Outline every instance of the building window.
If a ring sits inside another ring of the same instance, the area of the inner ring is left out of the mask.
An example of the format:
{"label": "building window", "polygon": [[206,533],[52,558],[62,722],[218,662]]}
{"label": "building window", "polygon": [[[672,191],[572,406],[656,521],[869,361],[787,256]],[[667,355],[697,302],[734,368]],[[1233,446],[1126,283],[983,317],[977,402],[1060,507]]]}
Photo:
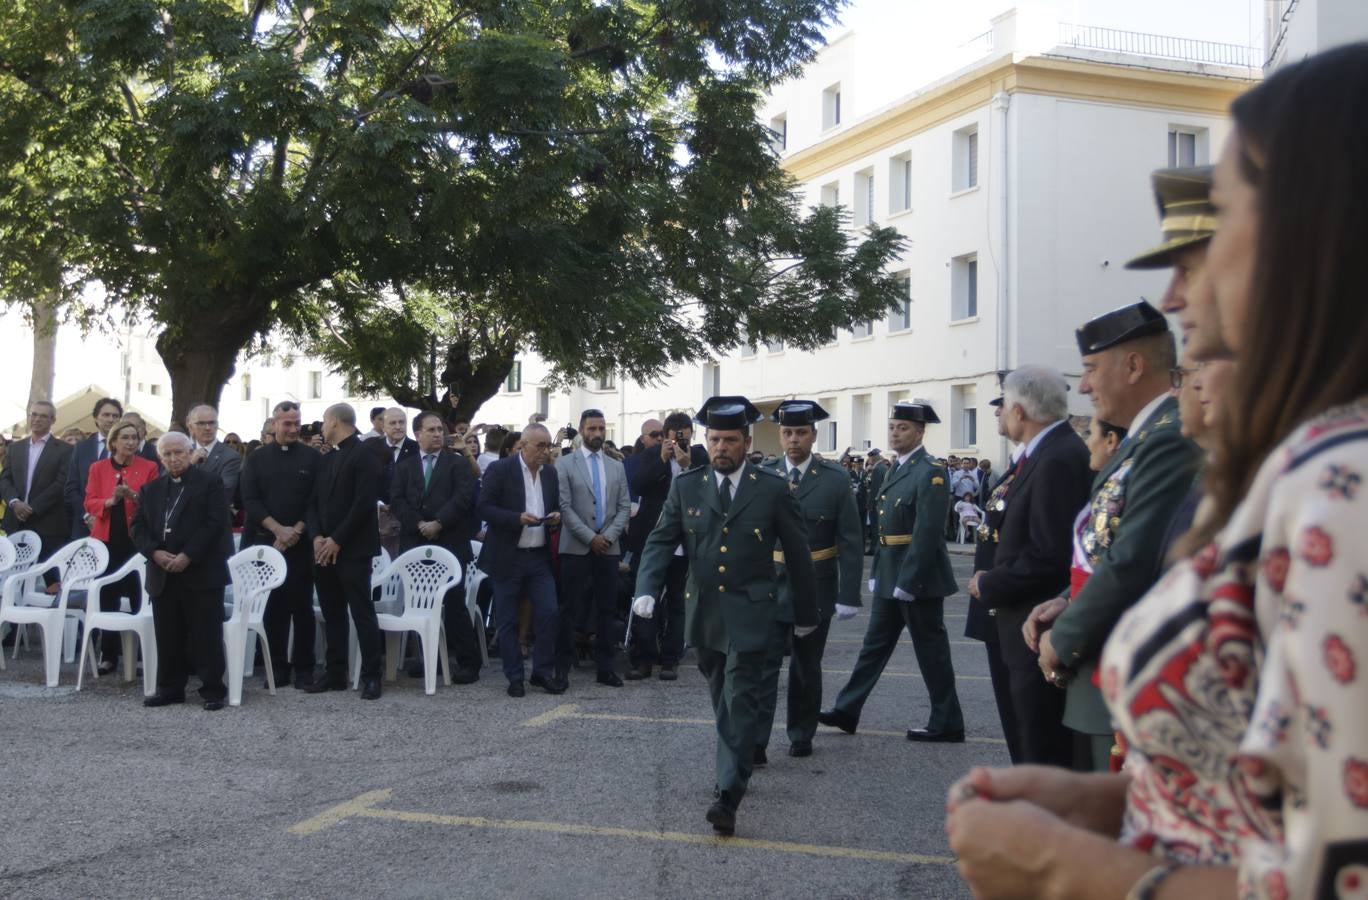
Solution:
{"label": "building window", "polygon": [[911,207],[912,164],[910,151],[889,159],[889,208],[890,214],[908,211]]}
{"label": "building window", "polygon": [[860,321],[853,324],[851,330],[853,338],[858,339],[870,337],[872,333],[873,320]]}
{"label": "building window", "polygon": [[515,360],[512,364],[504,384],[504,393],[520,393],[522,389],[522,376],[521,361]]}
{"label": "building window", "polygon": [[975,125],[955,132],[953,138],[953,154],[952,191],[957,192],[971,189],[978,186],[978,127]]}
{"label": "building window", "polygon": [[771,140],[771,145],[776,152],[784,152],[787,148],[787,119],[786,114],[780,114],[770,120]]}
{"label": "building window", "polygon": [[821,205],[828,207],[837,207],[840,203],[840,191],[838,182],[831,182],[822,186],[820,190],[820,197]]}
{"label": "building window", "polygon": [[775,340],[771,341],[767,340],[765,343],[767,352],[772,353],[781,353],[784,349],[784,344],[783,340]]}
{"label": "building window", "polygon": [[875,182],[873,168],[855,174],[854,209],[854,224],[858,227],[871,225],[874,218],[874,200]]}
{"label": "building window", "polygon": [[152,396],[161,396],[161,385],[153,383],[149,385],[148,393]]}
{"label": "building window", "polygon": [[951,439],[953,446],[957,448],[972,448],[977,446],[977,418],[976,385],[954,385],[952,389],[951,406],[951,426],[952,430]]}
{"label": "building window", "polygon": [[977,272],[977,256],[972,254],[955,258],[951,261],[952,293],[952,319],[958,320],[976,317],[978,313],[977,297],[978,293]]}
{"label": "building window", "polygon": [[720,372],[720,363],[708,363],[703,366],[703,399],[721,395]]}
{"label": "building window", "polygon": [[835,453],[837,446],[838,422],[833,419],[828,419],[818,423],[818,447],[819,451]]}
{"label": "building window", "polygon": [[241,378],[240,384],[241,398],[242,401],[250,401],[252,398],[252,386],[250,373],[244,373]]}
{"label": "building window", "polygon": [[740,349],[740,356],[743,358],[752,358],[756,356],[757,352],[757,345],[748,341],[743,343]]}
{"label": "building window", "polygon": [[852,404],[852,445],[859,449],[869,449],[873,446],[871,431],[872,426],[871,411],[871,395],[867,394],[853,396]]}
{"label": "building window", "polygon": [[595,384],[595,390],[600,391],[609,391],[616,390],[616,384],[615,373],[609,372],[597,378]]}
{"label": "building window", "polygon": [[901,299],[898,307],[890,311],[887,322],[889,333],[905,331],[911,328],[910,299],[910,271],[895,273],[900,289]]}
{"label": "building window", "polygon": [[1167,137],[1167,158],[1169,167],[1191,167],[1205,164],[1208,158],[1207,135],[1206,129],[1181,126],[1170,126]]}
{"label": "building window", "polygon": [[832,128],[841,123],[841,86],[839,82],[823,90],[822,126],[824,130]]}
{"label": "building window", "polygon": [[544,417],[549,416],[549,410],[550,390],[546,388],[537,388],[537,413]]}
{"label": "building window", "polygon": [[323,395],[323,372],[315,370],[308,373],[309,383],[309,399],[321,399]]}

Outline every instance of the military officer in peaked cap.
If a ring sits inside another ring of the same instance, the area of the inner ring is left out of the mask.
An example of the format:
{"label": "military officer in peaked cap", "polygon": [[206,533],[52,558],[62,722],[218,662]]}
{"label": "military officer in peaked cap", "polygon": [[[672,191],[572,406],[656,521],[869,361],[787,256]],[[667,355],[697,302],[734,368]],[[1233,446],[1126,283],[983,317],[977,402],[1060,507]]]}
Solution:
{"label": "military officer in peaked cap", "polygon": [[891,454],[895,460],[873,500],[877,526],[871,590],[874,599],[863,645],[853,672],[831,708],[819,714],[819,722],[854,734],[863,706],[895,648],[904,628],[909,631],[931,703],[931,714],[927,727],[908,729],[908,740],[927,742],[964,742],[964,726],[943,618],[943,599],[957,591],[943,531],[950,499],[946,467],[929,455],[922,443],[926,425],[940,421],[929,402],[899,402],[891,409],[888,433]]}
{"label": "military officer in peaked cap", "polygon": [[[688,640],[697,650],[700,670],[707,680],[717,723],[716,799],[705,815],[717,833],[734,834],[737,808],[748,787],[761,721],[761,685],[770,648],[792,637],[801,640],[817,630],[820,622],[814,587],[814,573],[802,508],[784,477],[746,462],[751,442],[750,425],[763,417],[745,397],[712,397],[701,408],[695,420],[705,426],[709,465],[692,468],[674,479],[660,516],[643,547],[633,606],[636,616],[651,617],[675,548],[682,543],[690,563],[686,595]],[[776,543],[785,556],[790,615],[781,611],[780,586],[774,558]]]}
{"label": "military officer in peaked cap", "polygon": [[1107,771],[1114,741],[1109,714],[1092,676],[1100,650],[1120,616],[1144,595],[1160,576],[1162,537],[1190,485],[1201,451],[1181,434],[1176,400],[1170,395],[1169,373],[1176,363],[1175,341],[1161,312],[1142,300],[1097,317],[1076,330],[1083,366],[1080,391],[1091,396],[1097,417],[1128,426],[1127,438],[1092,483],[1089,518],[1081,540],[1093,572],[1070,600],[1052,599],[1035,607],[1021,628],[1027,645],[1038,652],[1041,671],[1054,685],[1067,689],[1064,723],[1089,739],[1092,768]]}
{"label": "military officer in peaked cap", "polygon": [[[788,677],[786,725],[790,756],[805,757],[812,754],[812,739],[817,729],[822,693],[822,659],[832,615],[843,619],[853,617],[860,606],[860,583],[863,566],[863,531],[848,474],[842,466],[813,456],[817,423],[830,416],[819,404],[806,400],[785,400],[770,418],[779,425],[783,456],[766,467],[784,477],[797,498],[806,522],[810,558],[815,572],[820,624],[813,634],[793,640]],[[766,763],[766,748],[776,710],[779,673],[788,646],[782,641],[772,646],[763,684],[763,720],[759,729],[755,760],[757,766]],[[776,550],[773,556],[780,572],[780,621],[791,621],[793,585],[789,581],[786,554]]]}

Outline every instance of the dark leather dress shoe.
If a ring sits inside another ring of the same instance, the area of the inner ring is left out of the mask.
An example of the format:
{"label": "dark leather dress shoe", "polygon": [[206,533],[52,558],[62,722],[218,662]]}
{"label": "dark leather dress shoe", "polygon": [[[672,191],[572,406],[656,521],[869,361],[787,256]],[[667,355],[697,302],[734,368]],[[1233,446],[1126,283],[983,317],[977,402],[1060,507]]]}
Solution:
{"label": "dark leather dress shoe", "polygon": [[598,684],[614,687],[621,687],[625,684],[623,680],[616,672],[610,671],[604,671],[597,674],[596,680]]}
{"label": "dark leather dress shoe", "polygon": [[475,669],[466,668],[456,669],[452,676],[452,680],[453,684],[464,685],[476,683],[479,679],[479,671]]}
{"label": "dark leather dress shoe", "polygon": [[185,698],[184,694],[163,694],[159,692],[153,695],[144,699],[143,704],[146,707],[153,708],[185,703]]}
{"label": "dark leather dress shoe", "polygon": [[818,713],[818,723],[837,728],[848,734],[855,734],[859,720],[836,708],[823,711]]}
{"label": "dark leather dress shoe", "polygon": [[330,691],[343,691],[347,690],[347,684],[345,680],[337,681],[325,677],[320,679],[315,680],[304,688],[305,693],[313,694],[322,693]]}
{"label": "dark leather dress shoe", "polygon": [[97,668],[97,675],[102,677],[114,673],[118,667],[117,661],[102,661]]}
{"label": "dark leather dress shoe", "polygon": [[644,666],[634,666],[629,669],[625,676],[626,680],[631,681],[643,680],[649,678],[651,674],[652,667],[648,665]]}
{"label": "dark leather dress shoe", "polygon": [[511,697],[520,698],[525,696],[525,689],[523,681],[516,681],[510,682],[507,689],[507,694]]}
{"label": "dark leather dress shoe", "polygon": [[676,666],[662,666],[659,672],[659,680],[664,681],[675,681],[678,677]]}
{"label": "dark leather dress shoe", "polygon": [[736,815],[737,806],[726,791],[719,793],[718,799],[709,807],[706,813],[706,819],[712,826],[715,832],[727,836],[733,835],[735,831]]}
{"label": "dark leather dress shoe", "polygon": [[225,705],[224,699],[212,699],[210,700],[205,700],[203,704],[204,711],[219,711],[223,709]]}
{"label": "dark leather dress shoe", "polygon": [[382,694],[381,680],[378,677],[362,679],[360,694],[362,700],[375,700],[380,698]]}
{"label": "dark leather dress shoe", "polygon": [[313,672],[301,672],[295,673],[293,680],[293,685],[296,690],[306,690],[315,683],[315,677]]}
{"label": "dark leather dress shoe", "polygon": [[909,729],[906,734],[907,740],[915,742],[956,743],[962,743],[966,740],[963,729],[955,731],[934,730],[925,728],[918,729]]}
{"label": "dark leather dress shoe", "polygon": [[788,754],[791,757],[810,757],[813,752],[812,743],[808,741],[793,742],[789,747]]}
{"label": "dark leather dress shoe", "polygon": [[548,694],[556,695],[564,693],[568,687],[567,683],[554,677],[548,678],[534,674],[529,679],[529,683],[533,686],[539,687]]}
{"label": "dark leather dress shoe", "polygon": [[767,767],[768,763],[767,753],[765,747],[757,746],[753,750],[753,768]]}

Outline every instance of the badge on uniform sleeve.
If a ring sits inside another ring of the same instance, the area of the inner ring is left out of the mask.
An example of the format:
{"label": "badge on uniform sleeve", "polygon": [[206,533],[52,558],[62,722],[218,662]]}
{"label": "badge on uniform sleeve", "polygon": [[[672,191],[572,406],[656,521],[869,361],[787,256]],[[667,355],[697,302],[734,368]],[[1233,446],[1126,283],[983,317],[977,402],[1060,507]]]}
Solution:
{"label": "badge on uniform sleeve", "polygon": [[938,476],[936,476],[931,479],[931,485],[941,485],[945,484],[945,479]]}

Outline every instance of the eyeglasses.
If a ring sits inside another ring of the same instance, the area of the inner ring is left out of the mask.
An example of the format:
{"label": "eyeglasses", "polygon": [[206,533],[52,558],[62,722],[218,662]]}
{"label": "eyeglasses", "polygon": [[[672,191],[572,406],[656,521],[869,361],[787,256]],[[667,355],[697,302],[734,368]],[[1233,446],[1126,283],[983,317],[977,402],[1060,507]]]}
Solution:
{"label": "eyeglasses", "polygon": [[663,431],[658,430],[654,431],[648,432],[647,436],[652,439],[660,439],[663,435]]}
{"label": "eyeglasses", "polygon": [[1193,368],[1175,367],[1170,370],[1170,380],[1172,388],[1177,390],[1182,388],[1186,379],[1197,373],[1201,368],[1200,364]]}

